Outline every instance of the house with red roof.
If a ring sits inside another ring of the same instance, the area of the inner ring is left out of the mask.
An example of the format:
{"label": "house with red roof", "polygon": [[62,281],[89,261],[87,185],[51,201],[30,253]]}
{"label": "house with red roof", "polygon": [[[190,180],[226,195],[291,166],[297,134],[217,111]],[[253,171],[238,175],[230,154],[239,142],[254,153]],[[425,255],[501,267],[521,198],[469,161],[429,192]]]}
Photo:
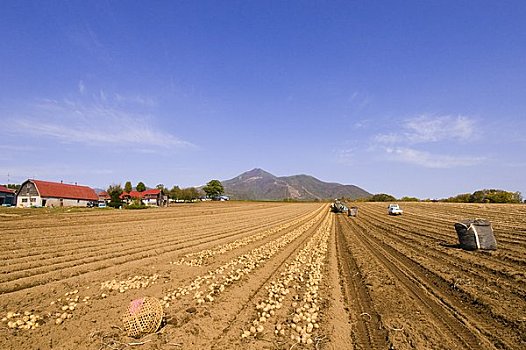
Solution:
{"label": "house with red roof", "polygon": [[141,192],[132,190],[132,191],[129,192],[123,191],[119,198],[127,203],[135,199],[141,199],[142,201],[142,194]]}
{"label": "house with red roof", "polygon": [[99,202],[105,202],[106,204],[110,202],[111,201],[111,197],[109,195],[106,191],[102,191],[97,194],[99,199]]}
{"label": "house with red roof", "polygon": [[147,205],[150,205],[163,206],[167,204],[167,196],[163,196],[163,194],[161,190],[157,189],[150,189],[142,192],[143,199],[143,203]]}
{"label": "house with red roof", "polygon": [[4,186],[0,185],[0,206],[10,206],[15,205],[16,201],[15,199],[16,197],[16,191],[8,188]]}
{"label": "house with red roof", "polygon": [[21,186],[17,193],[17,206],[22,207],[30,207],[34,206],[38,207],[55,206],[79,206],[83,207],[87,206],[89,202],[96,202],[100,199],[93,189],[87,186],[83,186],[75,184],[68,184],[31,179],[27,179]]}
{"label": "house with red roof", "polygon": [[127,203],[135,199],[141,200],[143,204],[153,206],[166,206],[168,202],[168,198],[163,194],[161,190],[157,189],[149,189],[142,192],[134,191],[127,192],[123,192],[120,196],[121,200],[125,201]]}

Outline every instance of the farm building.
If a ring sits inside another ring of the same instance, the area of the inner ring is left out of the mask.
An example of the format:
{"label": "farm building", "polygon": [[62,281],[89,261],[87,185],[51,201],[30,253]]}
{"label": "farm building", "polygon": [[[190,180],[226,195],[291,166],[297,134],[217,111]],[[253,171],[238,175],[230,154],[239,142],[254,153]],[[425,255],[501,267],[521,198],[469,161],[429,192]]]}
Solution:
{"label": "farm building", "polygon": [[161,190],[157,189],[151,189],[141,192],[136,191],[124,192],[119,197],[127,203],[134,199],[140,199],[144,205],[161,206],[167,206],[168,202],[168,197],[164,195]]}
{"label": "farm building", "polygon": [[122,192],[122,194],[118,197],[126,203],[128,204],[134,199],[142,199],[142,196],[141,192],[135,191],[131,190],[133,191],[127,192]]}
{"label": "farm building", "polygon": [[163,206],[167,205],[167,196],[164,196],[161,190],[157,189],[150,189],[143,192],[142,191],[143,199],[143,203],[147,205],[152,205]]}
{"label": "farm building", "polygon": [[99,198],[92,188],[85,186],[67,184],[29,179],[22,184],[17,194],[17,206],[23,207],[40,206],[44,207],[48,206],[87,206],[88,202],[97,201]]}
{"label": "farm building", "polygon": [[106,191],[102,191],[98,193],[99,202],[103,202],[107,204],[111,201],[111,197],[109,195]]}
{"label": "farm building", "polygon": [[15,197],[16,199],[15,191],[4,186],[0,185],[0,206],[3,205],[9,206],[11,205],[15,205],[16,202]]}

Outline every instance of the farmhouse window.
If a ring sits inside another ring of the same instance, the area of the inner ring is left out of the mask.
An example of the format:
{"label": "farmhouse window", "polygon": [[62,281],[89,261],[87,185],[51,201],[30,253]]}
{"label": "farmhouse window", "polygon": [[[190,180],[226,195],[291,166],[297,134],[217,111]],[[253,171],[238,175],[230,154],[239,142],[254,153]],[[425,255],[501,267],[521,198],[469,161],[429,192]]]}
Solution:
{"label": "farmhouse window", "polygon": [[26,198],[22,198],[22,202],[25,203],[29,200]]}

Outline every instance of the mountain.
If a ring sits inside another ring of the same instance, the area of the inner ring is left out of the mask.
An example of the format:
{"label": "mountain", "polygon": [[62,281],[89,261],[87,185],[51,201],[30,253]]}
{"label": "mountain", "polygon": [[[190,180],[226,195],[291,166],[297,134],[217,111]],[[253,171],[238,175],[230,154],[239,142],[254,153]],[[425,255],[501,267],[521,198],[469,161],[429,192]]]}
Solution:
{"label": "mountain", "polygon": [[354,185],[344,185],[336,183],[327,183],[308,175],[298,175],[281,177],[277,177],[259,168],[255,168],[229,180],[222,181],[225,190],[225,194],[229,196],[233,199],[248,200],[281,200],[289,198],[297,200],[331,199],[344,197],[353,199],[370,196],[370,193]]}

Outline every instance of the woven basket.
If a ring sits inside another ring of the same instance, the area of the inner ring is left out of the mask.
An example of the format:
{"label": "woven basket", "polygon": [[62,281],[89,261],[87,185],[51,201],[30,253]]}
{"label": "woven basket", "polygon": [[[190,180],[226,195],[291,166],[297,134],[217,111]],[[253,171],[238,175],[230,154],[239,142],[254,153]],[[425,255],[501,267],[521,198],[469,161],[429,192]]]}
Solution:
{"label": "woven basket", "polygon": [[152,297],[147,297],[139,299],[133,300],[128,307],[127,311],[123,314],[122,319],[125,331],[127,332],[128,336],[136,338],[147,334],[156,332],[159,328],[162,322],[163,316],[163,307],[157,299]]}

